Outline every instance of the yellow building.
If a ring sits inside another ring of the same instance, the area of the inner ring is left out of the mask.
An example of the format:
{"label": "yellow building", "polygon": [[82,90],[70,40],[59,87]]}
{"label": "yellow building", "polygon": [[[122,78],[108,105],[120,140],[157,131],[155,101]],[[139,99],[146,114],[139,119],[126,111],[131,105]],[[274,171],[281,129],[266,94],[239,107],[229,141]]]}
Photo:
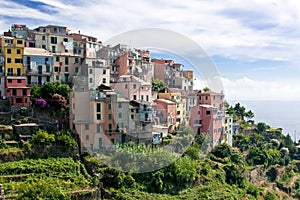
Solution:
{"label": "yellow building", "polygon": [[24,47],[24,40],[23,38],[3,37],[2,39],[2,43],[3,51],[5,59],[5,75],[8,76],[20,76],[24,75],[23,57]]}
{"label": "yellow building", "polygon": [[159,93],[159,99],[165,99],[170,100],[176,103],[176,126],[178,126],[180,124],[185,124],[187,122],[186,119],[186,98],[182,98],[181,93]]}

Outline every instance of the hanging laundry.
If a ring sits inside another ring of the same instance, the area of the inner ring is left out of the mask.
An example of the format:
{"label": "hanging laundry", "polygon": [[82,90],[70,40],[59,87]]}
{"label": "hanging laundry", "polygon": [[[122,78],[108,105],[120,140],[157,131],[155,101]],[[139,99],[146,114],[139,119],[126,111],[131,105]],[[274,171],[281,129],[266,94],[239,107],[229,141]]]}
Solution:
{"label": "hanging laundry", "polygon": [[73,50],[73,42],[63,42],[63,46],[64,45],[66,50]]}

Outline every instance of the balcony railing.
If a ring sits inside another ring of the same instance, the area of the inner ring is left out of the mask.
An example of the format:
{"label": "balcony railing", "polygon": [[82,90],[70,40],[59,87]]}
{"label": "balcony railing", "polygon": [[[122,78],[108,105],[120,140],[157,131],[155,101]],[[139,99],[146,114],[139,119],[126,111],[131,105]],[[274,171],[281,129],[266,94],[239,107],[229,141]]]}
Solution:
{"label": "balcony railing", "polygon": [[34,70],[26,70],[26,75],[51,75],[51,72],[50,71],[46,71],[42,70],[44,71]]}
{"label": "balcony railing", "polygon": [[112,134],[119,134],[124,133],[120,130],[116,129],[107,129],[106,131],[105,129],[105,134],[109,135]]}

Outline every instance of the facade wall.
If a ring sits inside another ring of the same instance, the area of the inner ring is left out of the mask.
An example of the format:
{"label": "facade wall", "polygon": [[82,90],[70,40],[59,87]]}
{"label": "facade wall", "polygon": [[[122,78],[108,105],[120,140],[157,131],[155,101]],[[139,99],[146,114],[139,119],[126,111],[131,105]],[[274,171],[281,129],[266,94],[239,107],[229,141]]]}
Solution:
{"label": "facade wall", "polygon": [[6,90],[5,97],[6,95],[9,99],[12,106],[20,106],[24,107],[30,106],[30,88],[28,87],[26,87],[26,81],[25,77],[23,78],[19,77],[13,78],[15,77],[9,77],[11,78],[6,78]]}
{"label": "facade wall", "polygon": [[176,124],[176,111],[177,113],[176,103],[168,100],[162,99],[157,99],[156,102],[156,116],[160,119],[159,123],[168,127],[169,127]]}
{"label": "facade wall", "polygon": [[129,100],[134,100],[141,101],[152,102],[152,88],[151,83],[148,83],[141,80],[131,75],[127,76],[121,76],[119,82],[115,84],[114,89],[117,93],[121,93],[123,97]]}
{"label": "facade wall", "polygon": [[162,80],[166,82],[165,75],[166,70],[165,69],[165,60],[161,59],[152,59],[151,61],[153,62],[154,70],[154,79],[158,79]]}
{"label": "facade wall", "polygon": [[48,82],[52,82],[53,81],[52,77],[53,65],[53,56],[49,55],[33,55],[27,54],[25,55],[24,56],[24,64],[26,77],[27,81],[27,85],[42,85]]}

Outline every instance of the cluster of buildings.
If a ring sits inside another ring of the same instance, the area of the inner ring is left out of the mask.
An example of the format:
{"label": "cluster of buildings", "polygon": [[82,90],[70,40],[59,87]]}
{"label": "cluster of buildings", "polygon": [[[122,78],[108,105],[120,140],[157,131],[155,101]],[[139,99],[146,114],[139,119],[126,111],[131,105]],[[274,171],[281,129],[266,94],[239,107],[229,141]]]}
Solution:
{"label": "cluster of buildings", "polygon": [[[232,144],[233,124],[232,116],[226,115],[224,104],[224,94],[207,91],[194,90],[194,76],[192,70],[183,70],[184,66],[171,60],[159,59],[150,57],[150,51],[131,48],[125,45],[105,46],[96,38],[79,33],[72,33],[67,27],[50,25],[30,29],[25,25],[14,24],[9,31],[4,33],[0,38],[0,97],[8,98],[12,106],[30,106],[30,87],[56,81],[70,85],[72,89],[69,102],[70,108],[70,129],[79,135],[81,143],[81,149],[97,151],[114,147],[115,144],[130,141],[148,143],[152,143],[154,136],[164,137],[173,132],[180,126],[191,126],[196,136],[204,132],[212,136],[213,144],[224,142]],[[152,91],[152,84],[155,79],[159,79],[165,82],[168,87],[163,91]]]}

